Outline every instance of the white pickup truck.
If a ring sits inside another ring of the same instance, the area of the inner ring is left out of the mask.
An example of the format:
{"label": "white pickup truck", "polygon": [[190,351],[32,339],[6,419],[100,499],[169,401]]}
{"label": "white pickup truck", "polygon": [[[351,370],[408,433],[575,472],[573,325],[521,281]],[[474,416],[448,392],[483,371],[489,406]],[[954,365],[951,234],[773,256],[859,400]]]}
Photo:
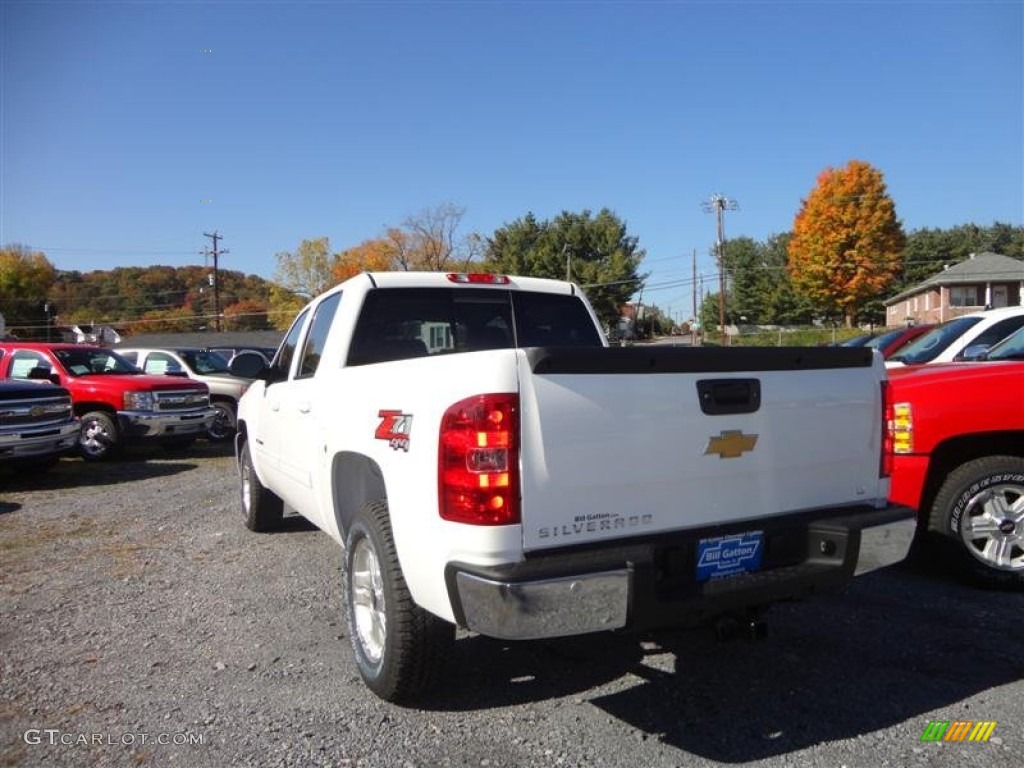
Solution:
{"label": "white pickup truck", "polygon": [[256,532],[273,528],[286,508],[299,512],[344,546],[347,616],[356,662],[367,687],[386,700],[411,701],[438,676],[456,625],[499,639],[531,639],[604,631],[691,626],[735,616],[749,622],[759,606],[842,586],[858,574],[904,559],[916,527],[912,510],[887,504],[889,482],[883,459],[886,384],[883,360],[868,348],[757,348],[608,347],[588,301],[571,282],[483,274],[367,273],[352,278],[315,299],[298,315],[270,366],[240,354],[231,372],[257,378],[240,402],[236,446],[245,523]]}

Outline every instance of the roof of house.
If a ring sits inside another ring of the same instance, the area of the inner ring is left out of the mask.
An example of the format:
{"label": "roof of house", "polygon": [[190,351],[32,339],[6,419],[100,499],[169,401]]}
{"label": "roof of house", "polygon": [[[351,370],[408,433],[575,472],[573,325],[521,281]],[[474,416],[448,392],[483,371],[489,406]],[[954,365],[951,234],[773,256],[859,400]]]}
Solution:
{"label": "roof of house", "polygon": [[920,283],[888,299],[883,303],[887,306],[930,289],[942,286],[972,284],[991,282],[1005,282],[1024,281],[1024,261],[990,252],[973,255],[969,258],[950,266]]}

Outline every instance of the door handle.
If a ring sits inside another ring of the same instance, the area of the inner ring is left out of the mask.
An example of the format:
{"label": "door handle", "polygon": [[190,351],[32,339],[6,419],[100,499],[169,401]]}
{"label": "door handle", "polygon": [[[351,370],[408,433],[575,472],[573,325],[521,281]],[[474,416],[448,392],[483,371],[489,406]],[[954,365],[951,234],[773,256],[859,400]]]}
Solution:
{"label": "door handle", "polygon": [[302,413],[309,413],[311,410],[311,404],[307,401],[298,403],[298,410]]}

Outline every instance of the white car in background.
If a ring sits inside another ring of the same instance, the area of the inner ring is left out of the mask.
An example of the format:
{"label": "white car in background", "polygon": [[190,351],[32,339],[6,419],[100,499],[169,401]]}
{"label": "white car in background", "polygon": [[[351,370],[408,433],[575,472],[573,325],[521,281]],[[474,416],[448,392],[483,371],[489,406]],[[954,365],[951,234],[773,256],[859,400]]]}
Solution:
{"label": "white car in background", "polygon": [[954,362],[960,360],[976,359],[988,349],[1024,326],[1024,306],[1015,306],[970,313],[945,322],[919,338],[886,361],[886,368],[897,368],[907,365]]}

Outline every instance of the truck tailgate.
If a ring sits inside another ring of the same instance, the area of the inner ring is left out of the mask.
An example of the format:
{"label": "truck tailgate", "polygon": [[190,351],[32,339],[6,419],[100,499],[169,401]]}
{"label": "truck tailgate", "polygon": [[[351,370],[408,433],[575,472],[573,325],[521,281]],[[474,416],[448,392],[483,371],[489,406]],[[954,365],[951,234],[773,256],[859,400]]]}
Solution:
{"label": "truck tailgate", "polygon": [[520,351],[523,545],[528,551],[749,520],[756,531],[759,518],[829,507],[871,503],[886,496],[879,477],[883,364],[870,350],[839,348],[633,348],[588,349],[530,349]]}

